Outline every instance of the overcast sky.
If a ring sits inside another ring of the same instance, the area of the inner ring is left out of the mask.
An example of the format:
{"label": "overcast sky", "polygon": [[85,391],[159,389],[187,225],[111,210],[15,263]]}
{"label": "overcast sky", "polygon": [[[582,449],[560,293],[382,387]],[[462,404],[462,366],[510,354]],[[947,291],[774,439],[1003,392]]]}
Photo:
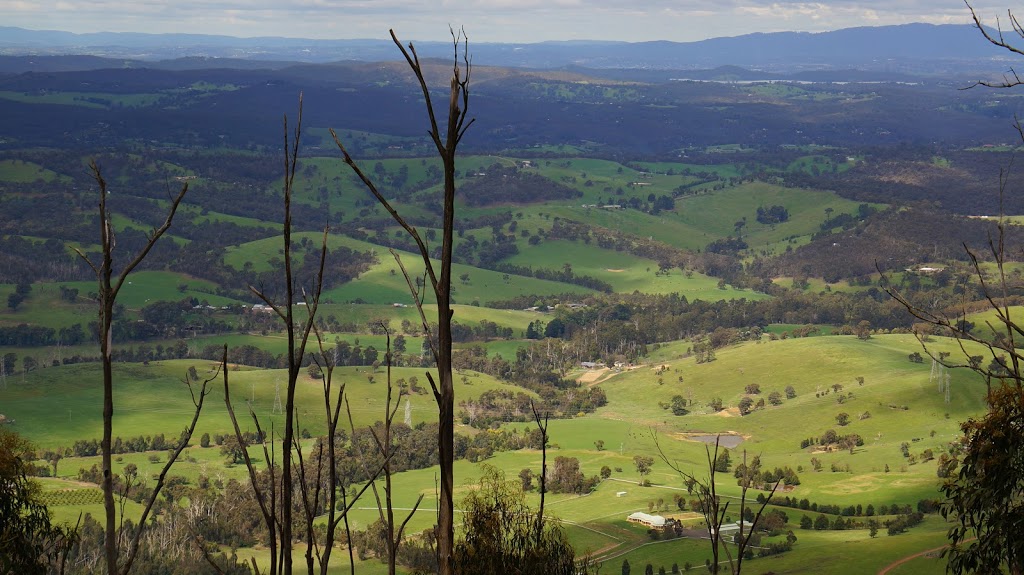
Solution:
{"label": "overcast sky", "polygon": [[[527,42],[582,39],[639,41],[652,40],[690,41],[713,37],[788,30],[823,31],[856,26],[869,26],[915,22],[968,24],[970,15],[962,0],[824,0],[817,2],[782,0],[411,0],[0,0],[0,25],[79,32],[124,31],[156,33],[179,32],[244,36],[278,36],[312,38],[386,38],[388,28],[395,28],[401,38],[409,40],[447,40],[448,25],[463,26],[474,42]],[[985,20],[993,25],[1010,4],[996,0],[977,0],[972,3]]]}

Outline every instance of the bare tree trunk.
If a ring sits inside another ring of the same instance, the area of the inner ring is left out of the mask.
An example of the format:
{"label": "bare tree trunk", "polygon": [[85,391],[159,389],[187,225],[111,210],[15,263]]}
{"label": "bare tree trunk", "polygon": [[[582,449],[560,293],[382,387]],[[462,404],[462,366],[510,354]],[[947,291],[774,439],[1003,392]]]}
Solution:
{"label": "bare tree trunk", "polygon": [[[98,282],[99,306],[99,334],[103,372],[103,433],[101,441],[102,490],[103,494],[105,518],[104,553],[107,575],[116,575],[120,573],[117,562],[118,538],[113,487],[112,456],[112,427],[114,410],[113,393],[112,344],[112,328],[113,314],[117,295],[128,275],[141,263],[160,237],[169,229],[177,209],[187,191],[187,183],[176,196],[171,198],[171,204],[166,218],[162,225],[151,232],[146,244],[125,266],[115,279],[113,273],[113,252],[115,248],[115,236],[106,203],[107,195],[107,185],[98,165],[94,162],[89,165],[99,189],[99,206],[101,246],[101,259],[98,265],[92,261],[79,250],[75,250],[94,271]],[[141,525],[133,538],[137,542],[145,526]],[[127,563],[123,572],[127,573],[132,564]]]}
{"label": "bare tree trunk", "polygon": [[537,526],[536,537],[539,544],[543,533],[544,521],[544,511],[546,495],[546,474],[547,470],[546,459],[546,449],[548,441],[548,431],[549,413],[545,412],[543,417],[536,408],[534,403],[531,399],[531,409],[536,424],[541,433],[542,466],[539,481],[540,484],[539,489],[540,499],[537,520]]}
{"label": "bare tree trunk", "polygon": [[384,430],[381,437],[373,427],[369,428],[375,441],[378,451],[384,459],[382,467],[384,479],[384,501],[382,502],[375,481],[370,482],[375,496],[379,515],[385,529],[388,575],[395,575],[396,571],[398,552],[406,526],[418,509],[423,497],[422,493],[406,517],[400,525],[396,526],[395,517],[393,482],[393,474],[390,462],[395,453],[392,440],[394,419],[401,401],[401,391],[397,400],[393,400],[392,359],[391,337],[390,330],[383,325],[387,338],[386,357],[387,381],[387,396],[385,406]]}
{"label": "bare tree trunk", "polygon": [[[420,314],[425,334],[431,345],[438,371],[438,381],[427,373],[438,408],[438,443],[440,474],[440,486],[436,532],[439,569],[440,575],[451,575],[454,544],[454,509],[453,486],[454,444],[454,380],[452,372],[451,297],[451,268],[453,245],[456,148],[473,120],[467,122],[468,92],[471,68],[467,53],[468,41],[462,32],[452,32],[455,54],[449,97],[447,125],[443,135],[439,126],[423,69],[413,45],[403,46],[392,29],[391,36],[415,75],[422,92],[430,126],[428,132],[442,161],[444,181],[441,258],[439,270],[435,268],[426,244],[419,234],[393,207],[351,157],[332,129],[332,135],[346,162],[378,201],[415,241],[424,264],[426,279],[436,299],[438,310],[438,336],[434,342],[423,308],[423,297],[404,268],[403,272]],[[464,78],[459,58],[460,42],[462,46],[462,65],[466,69]]]}
{"label": "bare tree trunk", "polygon": [[[740,575],[742,567],[743,555],[747,548],[750,535],[779,486],[779,482],[775,483],[765,500],[761,503],[748,532],[744,534],[744,524],[743,513],[746,503],[746,495],[749,488],[749,477],[744,477],[741,486],[739,531],[737,547],[737,557],[734,559],[726,541],[722,539],[721,528],[727,515],[729,501],[723,504],[717,492],[715,480],[717,471],[716,466],[719,454],[720,436],[716,437],[714,452],[706,446],[707,465],[709,474],[707,480],[699,479],[692,473],[683,470],[673,461],[668,458],[658,441],[657,434],[652,433],[655,444],[661,458],[667,465],[689,484],[695,485],[701,506],[701,511],[705,518],[712,547],[712,563],[709,567],[712,574],[719,573],[721,552],[725,553],[732,575]],[[743,463],[746,467],[746,452],[744,451]]]}

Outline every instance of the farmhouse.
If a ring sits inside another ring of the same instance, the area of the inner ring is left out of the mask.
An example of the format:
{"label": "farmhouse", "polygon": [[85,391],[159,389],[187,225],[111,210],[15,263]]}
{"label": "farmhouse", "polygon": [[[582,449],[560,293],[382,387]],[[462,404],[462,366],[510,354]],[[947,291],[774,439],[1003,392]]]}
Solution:
{"label": "farmhouse", "polygon": [[627,521],[645,526],[654,529],[663,529],[666,527],[667,523],[665,518],[659,515],[652,515],[641,512],[634,512],[627,517]]}
{"label": "farmhouse", "polygon": [[722,524],[720,527],[721,536],[726,537],[730,537],[739,534],[740,530],[740,525],[742,524],[744,533],[749,533],[753,526],[752,522],[742,521],[737,523],[732,523]]}

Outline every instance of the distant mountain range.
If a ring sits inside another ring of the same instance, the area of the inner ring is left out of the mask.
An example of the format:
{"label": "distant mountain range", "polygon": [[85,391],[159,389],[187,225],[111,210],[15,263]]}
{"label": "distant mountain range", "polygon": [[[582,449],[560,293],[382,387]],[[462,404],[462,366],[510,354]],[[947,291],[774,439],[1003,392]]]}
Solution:
{"label": "distant mountain range", "polygon": [[[755,70],[758,74],[851,69],[894,74],[949,75],[952,70],[958,73],[1002,73],[1012,56],[987,43],[971,25],[908,24],[893,26],[851,28],[821,33],[788,32],[752,34],[690,42],[653,41],[649,42],[561,41],[522,44],[475,43],[470,47],[475,63],[483,65],[549,69],[563,68],[616,69],[646,71],[715,69],[724,66],[737,66]],[[179,67],[281,68],[284,62],[320,63],[347,60],[370,61],[395,60],[398,54],[390,40],[320,40],[271,37],[249,38],[186,34],[103,33],[78,34],[0,26],[0,55],[19,56],[87,55],[119,60],[133,68],[140,62],[174,61]],[[416,42],[420,56],[446,58],[452,53],[450,42]],[[86,60],[67,60],[63,64],[79,70]]]}

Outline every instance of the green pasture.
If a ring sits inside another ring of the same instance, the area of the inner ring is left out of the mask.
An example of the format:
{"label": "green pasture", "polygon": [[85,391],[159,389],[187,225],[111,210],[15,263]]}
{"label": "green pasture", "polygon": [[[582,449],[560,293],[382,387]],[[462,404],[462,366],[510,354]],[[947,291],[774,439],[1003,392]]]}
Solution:
{"label": "green pasture", "polygon": [[30,183],[38,181],[51,182],[58,180],[63,183],[70,183],[72,178],[56,172],[34,163],[16,159],[0,160],[0,181],[14,183]]}
{"label": "green pasture", "polygon": [[[53,522],[58,524],[65,523],[74,526],[78,521],[80,515],[90,514],[95,518],[101,521],[104,516],[104,508],[102,502],[102,493],[98,485],[84,483],[69,479],[51,478],[36,478],[42,488],[42,499],[50,512]],[[125,504],[125,517],[135,519],[141,516],[143,506],[129,499]],[[115,506],[119,517],[121,508]],[[58,467],[58,472],[64,472]]]}
{"label": "green pasture", "polygon": [[[372,250],[379,260],[355,280],[326,291],[323,297],[324,302],[352,302],[374,304],[413,304],[406,279],[391,253],[385,248],[343,236],[329,235],[329,247],[344,246],[361,251]],[[455,263],[452,268],[452,293],[454,301],[464,304],[475,302],[484,305],[491,301],[508,299],[523,294],[551,295],[572,292],[586,294],[594,291],[579,286],[551,281],[512,275],[505,279],[506,274]],[[268,238],[229,248],[225,259],[228,264],[240,269],[245,262],[251,262],[255,270],[270,269],[269,259],[282,256],[279,238]],[[409,252],[397,251],[410,277],[422,276],[424,267],[421,258]],[[293,241],[298,242],[305,237],[319,243],[323,235],[311,232],[293,234]],[[470,276],[469,282],[463,282],[459,277],[464,273]],[[434,301],[431,296],[426,301]]]}
{"label": "green pasture", "polygon": [[850,169],[856,163],[846,161],[835,163],[827,156],[815,154],[801,157],[790,163],[786,170],[787,172],[820,173],[840,173]]}
{"label": "green pasture", "polygon": [[[204,336],[187,340],[192,349],[214,345],[220,347],[226,344],[230,349],[248,345],[279,355],[287,353],[287,337],[285,332],[264,335],[252,334],[232,334]],[[352,345],[357,342],[364,349],[371,346],[378,350],[382,359],[387,343],[385,335],[377,335],[327,332],[322,334],[325,347],[329,350],[334,348],[336,342],[345,341]],[[423,340],[421,337],[406,337],[407,350],[411,353],[418,351]],[[315,336],[311,335],[307,348],[308,353],[317,350],[318,346]]]}
{"label": "green pasture", "polygon": [[[573,292],[585,295],[594,291],[584,287],[522,276],[510,275],[505,279],[506,274],[455,263],[452,267],[452,300],[462,304],[478,303],[485,306],[490,302],[509,299],[524,294],[544,296]],[[379,253],[380,262],[374,265],[356,280],[326,291],[324,297],[335,302],[353,301],[378,304],[397,303],[412,305],[413,301],[406,281],[390,253]],[[411,277],[422,276],[424,267],[422,260],[407,252],[401,254],[403,264]],[[469,274],[470,280],[464,283],[458,278],[465,273]],[[429,292],[426,301],[435,301]]]}
{"label": "green pasture", "polygon": [[[79,364],[39,369],[29,373],[24,381],[8,378],[6,387],[0,391],[0,404],[5,415],[15,420],[14,429],[41,448],[70,447],[76,439],[100,438],[102,394],[100,364]],[[218,363],[206,360],[175,360],[136,364],[115,364],[115,435],[125,437],[163,433],[175,438],[188,422],[194,410],[189,392],[182,380],[189,366],[195,366],[202,377],[211,376]],[[286,383],[286,370],[232,369],[228,375],[242,427],[253,431],[251,419],[245,416],[248,401],[266,427],[283,425],[283,415],[273,412],[277,385]],[[385,369],[346,367],[335,370],[335,384],[345,383],[355,425],[365,426],[383,418],[386,389]],[[300,425],[316,435],[324,430],[322,382],[308,377],[303,371],[296,394]],[[197,433],[228,433],[232,428],[224,406],[222,379],[218,378],[212,384]],[[455,382],[458,400],[471,399],[490,389],[522,389],[500,383],[490,376],[468,373],[468,380]],[[434,398],[428,393],[409,395],[413,423],[436,420]],[[430,390],[422,368],[393,368],[393,380],[417,377],[423,389]]]}
{"label": "green pasture", "polygon": [[[321,304],[319,314],[323,319],[332,316],[341,321],[350,321],[365,327],[371,322],[375,323],[379,320],[386,320],[392,329],[399,330],[402,321],[407,320],[415,326],[421,326],[421,318],[415,306],[409,303],[406,307],[396,307],[392,304],[344,304],[327,303]],[[547,321],[552,317],[542,312],[486,308],[470,305],[457,304],[453,306],[453,321],[464,325],[477,326],[484,320],[495,323],[502,327],[512,328],[516,336],[520,336],[531,322],[538,320]],[[424,304],[424,312],[428,321],[437,322],[437,304]]]}
{"label": "green pasture", "polygon": [[[185,216],[195,225],[205,225],[221,223],[229,223],[244,227],[264,228],[268,235],[277,235],[280,230],[280,224],[247,217],[227,214],[207,210],[194,205],[182,204],[179,208],[177,218]],[[190,181],[190,188],[196,185],[200,180]],[[167,201],[160,201],[160,205],[168,205]]]}
{"label": "green pasture", "polygon": [[[848,335],[747,343],[717,351],[717,360],[699,366],[686,353],[688,342],[665,344],[651,355],[651,363],[600,380],[610,403],[593,415],[550,422],[549,466],[557,456],[577,457],[584,475],[597,475],[605,464],[613,470],[611,478],[589,495],[549,495],[545,509],[551,517],[561,519],[573,545],[605,557],[605,566],[616,571],[625,557],[635,570],[688,562],[701,569],[709,552],[705,541],[650,542],[645,531],[623,521],[633,510],[673,515],[672,496],[686,493],[681,478],[660,459],[654,437],[670,460],[699,476],[704,475],[705,444],[686,434],[738,434],[744,439],[731,453],[734,467],[746,455],[760,455],[765,468],[786,465],[798,470],[801,482],[788,496],[839,505],[913,503],[922,497],[938,497],[934,461],[909,464],[898,448],[906,440],[915,456],[930,448],[937,454],[958,434],[958,422],[983,410],[983,385],[972,373],[953,371],[951,402],[947,404],[930,379],[930,364],[911,363],[907,356],[921,347],[910,335],[881,335],[862,341]],[[5,414],[16,419],[15,428],[42,448],[71,444],[74,439],[99,436],[98,366],[81,365],[42,369],[0,392]],[[944,543],[946,525],[936,516],[901,536],[869,538],[866,530],[811,532],[795,528],[805,511],[784,509],[799,540],[792,553],[745,563],[750,572],[819,572],[831,564],[843,572],[872,573],[897,559]],[[162,432],[172,438],[189,417],[191,404],[179,377],[190,364],[205,374],[212,363],[185,360],[115,366],[117,377],[115,435],[125,436]],[[235,406],[243,409],[248,400],[265,423],[281,424],[280,415],[271,415],[275,381],[283,380],[283,371],[242,370],[229,372]],[[436,469],[401,472],[394,478],[397,507],[410,507],[422,493],[421,509],[408,526],[413,532],[428,528],[434,520]],[[336,377],[346,382],[356,426],[366,425],[383,415],[383,372],[368,383],[369,368],[343,368]],[[195,439],[175,474],[227,478],[243,476],[240,466],[226,466],[218,448],[202,449]],[[733,409],[748,383],[759,383],[763,396],[792,384],[798,396],[741,418]],[[862,435],[865,445],[850,452],[815,453],[799,447],[800,438],[820,435],[827,429]],[[322,409],[319,383],[302,376],[298,394],[300,425],[318,434]],[[513,482],[521,469],[540,470],[540,452],[533,450],[497,453],[485,462],[504,471]],[[228,432],[218,380],[196,434]],[[457,504],[472,489],[481,472],[478,465],[459,460],[455,468]],[[468,386],[457,380],[457,402],[502,385],[484,375],[473,375]],[[154,473],[167,456],[158,452],[158,463],[149,462],[150,454],[123,454],[115,467],[135,463],[142,473]],[[412,395],[413,421],[432,421],[436,412],[429,395]],[[349,517],[354,528],[363,528],[378,518],[369,498],[358,504]],[[690,415],[676,417],[659,405],[677,394],[691,397],[695,404]],[[633,455],[654,455],[650,487],[638,487]],[[59,476],[70,477],[99,458],[67,458],[59,464]],[[728,499],[740,494],[731,473],[718,475],[719,492]],[[905,573],[923,573],[935,560],[920,559],[903,567]],[[710,413],[705,404],[716,395],[726,402],[726,415]],[[394,377],[418,376],[425,385],[421,369],[398,368]],[[851,414],[851,424],[839,428],[834,417],[840,410]],[[955,350],[954,342],[935,338],[936,350]],[[516,422],[507,426],[525,433],[533,424]],[[811,470],[811,456],[822,460],[823,471]],[[831,464],[850,465],[850,471],[830,472]],[[688,513],[680,517],[689,525],[700,519]],[[835,382],[844,389],[820,395]],[[61,517],[70,517],[71,508],[57,510]],[[536,507],[538,497],[532,492],[527,499]]]}
{"label": "green pasture", "polygon": [[[15,310],[4,307],[0,312],[0,325],[10,326],[24,324],[48,327],[57,329],[79,323],[85,329],[89,323],[97,320],[98,308],[96,303],[90,299],[89,294],[98,292],[97,283],[90,281],[73,281],[71,282],[35,283],[27,299]],[[135,312],[150,303],[158,301],[177,301],[188,298],[194,298],[201,302],[219,306],[241,303],[235,300],[213,294],[218,287],[211,282],[172,272],[154,271],[142,271],[131,274],[119,293],[117,301],[130,312]],[[77,298],[73,303],[60,298],[61,286],[80,290]],[[14,291],[14,284],[0,284],[0,297],[5,298]]]}
{"label": "green pasture", "polygon": [[[993,309],[986,309],[986,311],[968,314],[965,319],[970,322],[974,323],[972,334],[985,339],[991,338],[997,333],[1004,337],[1007,335],[1006,325],[1003,319],[1000,319],[1000,313]],[[1005,310],[1006,316],[1012,322],[1019,325],[1024,321],[1024,306],[1010,306],[1002,309]]]}
{"label": "green pasture", "polygon": [[[923,550],[941,547],[946,541],[946,535],[949,525],[937,516],[928,516],[922,524],[904,533],[893,536],[887,535],[884,527],[880,528],[877,537],[872,540],[867,529],[835,531],[793,530],[798,539],[792,552],[765,558],[757,558],[743,563],[743,572],[755,574],[778,573],[838,573],[858,575],[874,575],[893,562]],[[931,571],[900,570],[891,572],[906,575],[913,573],[945,573],[945,563],[933,559]],[[785,508],[791,523],[799,523],[802,512]],[[813,519],[818,514],[808,513]]]}
{"label": "green pasture", "polygon": [[[652,214],[629,209],[616,209],[584,208],[579,205],[545,205],[543,211],[555,216],[612,229],[628,230],[631,234],[654,239],[676,247],[694,250],[701,249],[712,241],[736,234],[735,223],[746,217],[746,222],[740,231],[752,252],[784,250],[788,241],[817,232],[826,218],[825,209],[832,208],[834,215],[841,213],[856,213],[859,203],[843,199],[830,192],[788,188],[762,182],[749,182],[735,187],[677,198],[675,210]],[[781,204],[791,213],[788,221],[773,225],[762,224],[756,221],[757,207],[768,207]],[[533,230],[533,226],[523,222],[519,225]]]}
{"label": "green pasture", "polygon": [[[764,333],[782,335],[806,327],[802,324],[770,324],[765,327]],[[817,336],[830,335],[834,332],[835,328],[834,326],[826,324],[818,324],[813,326],[819,330],[809,336]]]}
{"label": "green pasture", "polygon": [[[825,281],[821,278],[808,277],[806,290],[816,293],[828,291],[845,292],[850,292],[865,291],[873,287],[877,287],[877,284],[864,286],[858,285],[852,285],[846,280],[841,280],[835,283],[830,283]],[[772,279],[774,284],[789,288],[796,287],[794,283],[796,278],[789,276],[781,276]]]}
{"label": "green pasture", "polygon": [[0,99],[35,104],[70,105],[90,108],[105,109],[116,107],[144,107],[152,105],[159,101],[162,95],[153,93],[145,93],[123,94],[116,93],[47,91],[43,90],[34,93],[11,91],[0,91]]}
{"label": "green pasture", "polygon": [[510,361],[515,358],[519,349],[532,345],[533,341],[529,340],[516,339],[514,340],[493,340],[485,343],[473,342],[466,344],[456,344],[454,348],[459,349],[468,346],[482,345],[486,349],[489,357],[493,357],[499,355],[503,358]]}
{"label": "green pasture", "polygon": [[585,154],[588,151],[588,147],[568,144],[546,144],[544,145],[538,144],[525,148],[525,150],[534,153],[546,153],[569,156],[577,156]]}
{"label": "green pasture", "polygon": [[790,83],[776,82],[763,82],[744,86],[740,89],[753,95],[776,99],[812,101],[824,101],[842,99],[846,101],[866,101],[876,98],[876,94],[859,94],[855,96],[840,89],[826,90],[820,87],[806,87]]}
{"label": "green pasture", "polygon": [[559,270],[569,263],[575,274],[590,276],[608,282],[616,293],[630,293],[635,292],[661,294],[679,293],[691,300],[697,299],[715,301],[723,299],[763,299],[766,295],[748,290],[742,290],[727,286],[723,289],[718,288],[718,279],[695,272],[685,273],[674,267],[667,273],[659,273],[658,263],[652,260],[637,257],[627,253],[604,249],[597,246],[563,240],[552,240],[522,247],[519,254],[505,261],[511,264]]}
{"label": "green pasture", "polygon": [[739,177],[741,174],[737,165],[731,164],[710,164],[706,165],[675,162],[638,162],[637,164],[645,168],[649,171],[659,173],[667,173],[670,169],[675,173],[684,175],[688,172],[693,174],[706,173],[714,174],[723,179],[727,179],[733,177]]}
{"label": "green pasture", "polygon": [[616,209],[584,208],[577,206],[555,206],[547,205],[544,210],[553,217],[560,217],[571,220],[580,221],[605,228],[622,230],[631,235],[650,238],[678,248],[695,250],[702,248],[710,242],[721,237],[707,233],[699,227],[682,222],[679,217],[671,212],[664,212],[654,215],[631,209]]}
{"label": "green pasture", "polygon": [[[689,226],[705,234],[704,244],[716,239],[735,234],[735,223],[746,217],[746,223],[740,231],[750,248],[756,250],[764,245],[780,241],[791,236],[809,235],[819,230],[820,224],[826,220],[825,210],[831,207],[834,216],[843,213],[856,213],[859,203],[840,198],[831,192],[787,188],[762,182],[751,182],[709,194],[680,198],[676,203],[676,212],[680,224]],[[781,204],[789,211],[790,217],[788,221],[773,225],[760,224],[756,219],[757,207],[768,207]]]}
{"label": "green pasture", "polygon": [[[258,567],[262,570],[267,568],[270,557],[269,549],[261,548],[257,549],[249,548],[241,548],[233,550],[239,561],[251,566],[251,559],[255,559]],[[347,549],[336,548],[331,555],[331,562],[327,571],[328,575],[348,575],[352,570]],[[364,561],[355,556],[354,572],[360,575],[386,575],[388,571],[388,565],[375,558],[370,558]],[[306,546],[302,544],[296,544],[293,549],[293,574],[305,573],[306,566],[305,559]],[[398,573],[407,573],[404,569],[399,568]],[[230,554],[232,550],[224,548],[224,551]]]}
{"label": "green pasture", "polygon": [[[912,335],[886,335],[862,341],[852,336],[805,338],[746,344],[718,351],[716,361],[699,365],[684,356],[687,345],[664,346],[651,358],[654,363],[618,374],[600,384],[608,396],[608,405],[598,410],[597,417],[631,422],[636,428],[653,430],[665,437],[683,438],[689,433],[733,433],[745,437],[740,448],[761,456],[765,466],[803,467],[796,493],[802,497],[841,504],[911,502],[936,495],[935,461],[910,464],[900,453],[900,443],[908,442],[915,457],[930,448],[936,457],[959,433],[959,422],[984,410],[984,385],[974,373],[962,369],[951,372],[951,401],[947,404],[936,382],[930,380],[930,363],[911,363],[907,356],[921,348]],[[850,452],[813,453],[799,448],[801,438],[821,436],[829,428],[840,434],[858,433],[866,444]],[[749,383],[758,383],[762,391],[754,400],[792,384],[798,396],[740,418],[736,407]],[[693,399],[692,413],[678,418],[664,408],[676,394]],[[703,445],[693,441],[681,441],[681,460],[697,463],[703,455]],[[713,397],[721,397],[728,410],[715,414],[706,405]],[[934,350],[956,351],[955,342],[935,339]],[[841,412],[849,413],[851,423],[840,427],[834,418]],[[811,456],[822,461],[822,472],[811,472]],[[831,472],[833,462],[843,471],[848,464],[851,472]],[[833,383],[844,386],[839,393],[831,389]],[[856,382],[858,375],[866,380],[863,387]],[[659,376],[657,366],[668,366]],[[837,401],[840,394],[847,396],[842,404]]]}
{"label": "green pasture", "polygon": [[614,203],[622,202],[631,197],[638,197],[645,201],[650,194],[671,196],[673,191],[680,186],[698,181],[695,177],[684,175],[681,170],[673,175],[657,171],[643,172],[613,161],[585,158],[560,158],[556,159],[534,160],[534,170],[551,180],[568,186],[582,192],[583,196],[569,201],[569,205],[588,204],[603,204],[610,200]]}
{"label": "green pasture", "polygon": [[[364,210],[386,217],[387,215],[349,166],[342,161],[340,156],[309,157],[300,161],[295,190],[296,201],[312,205],[319,205],[322,200],[327,202],[333,216],[343,219],[352,219]],[[432,191],[439,188],[440,180],[428,187],[428,170],[432,167],[439,170],[440,166],[436,158],[428,156],[418,157],[378,158],[370,151],[366,159],[355,158],[358,165],[390,201],[394,202],[400,213],[407,217],[428,216],[420,206],[403,202],[396,198],[411,189]],[[461,183],[495,163],[510,165],[514,163],[512,159],[494,156],[468,156],[460,158],[458,169]],[[404,169],[407,175],[401,190],[395,190],[394,179]],[[372,136],[350,133],[358,141],[372,141]],[[389,143],[385,146],[401,145],[405,147],[421,140],[409,139],[402,144]],[[281,182],[277,181],[271,186],[274,190],[280,188]],[[459,210],[464,215],[472,215],[473,210]],[[345,133],[340,131],[339,135],[345,143]]]}
{"label": "green pasture", "polygon": [[[130,275],[119,292],[117,302],[132,310],[140,309],[149,303],[159,301],[177,301],[188,298],[195,298],[210,305],[221,306],[244,303],[248,303],[216,295],[217,285],[209,281],[174,272],[160,271],[139,271]],[[62,282],[58,284],[80,289],[79,299],[86,299],[88,293],[98,291],[97,283],[89,281],[82,282]],[[59,294],[59,289],[55,285],[49,287],[53,292]],[[33,287],[33,295],[37,288]],[[180,286],[185,286],[183,292]]]}
{"label": "green pasture", "polygon": [[[88,322],[97,320],[98,308],[96,304],[88,300],[88,293],[98,291],[97,284],[90,282],[62,282],[58,284],[38,283],[32,285],[32,290],[15,311],[5,306],[0,312],[0,324],[10,326],[25,324],[56,328],[67,327],[79,322],[85,328]],[[59,290],[60,285],[80,288],[80,295],[75,303],[60,299]],[[16,290],[14,284],[0,284],[0,297],[5,299]]]}

